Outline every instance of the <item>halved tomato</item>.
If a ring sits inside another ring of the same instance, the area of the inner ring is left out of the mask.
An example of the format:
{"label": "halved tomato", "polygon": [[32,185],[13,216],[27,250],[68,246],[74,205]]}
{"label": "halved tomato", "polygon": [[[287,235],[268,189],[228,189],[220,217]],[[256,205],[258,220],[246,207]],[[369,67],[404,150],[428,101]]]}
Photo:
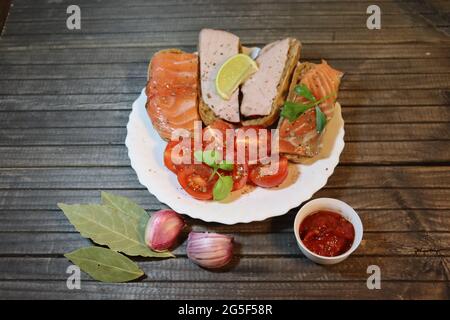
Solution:
{"label": "halved tomato", "polygon": [[[164,155],[164,163],[167,168],[176,174],[178,171],[180,166],[183,166],[182,161],[185,156],[189,153],[190,159],[193,164],[193,141],[191,138],[190,143],[190,148],[185,145],[178,145],[183,142],[183,140],[177,141],[169,141],[165,148]],[[172,151],[176,146],[180,146],[179,147],[178,153]]]}
{"label": "halved tomato", "polygon": [[[239,152],[245,151],[245,161],[250,164],[256,164],[263,158],[270,156],[271,148],[271,134],[270,130],[265,128],[261,126],[243,126],[245,127],[237,128],[235,136],[236,136],[235,145],[236,154],[239,156]],[[250,154],[250,152],[256,152],[256,154]],[[249,132],[253,129],[253,133]],[[264,134],[266,138],[264,142]]]}
{"label": "halved tomato", "polygon": [[[223,156],[225,158],[227,146],[227,130],[233,130],[233,131],[229,133],[234,133],[234,128],[231,124],[221,120],[216,120],[208,126],[204,128],[202,133],[203,141],[203,149],[213,150],[212,149],[219,151]],[[234,136],[232,142],[234,145]]]}
{"label": "halved tomato", "polygon": [[280,185],[286,178],[288,174],[288,161],[286,157],[281,156],[278,161],[277,170],[273,171],[271,168],[270,170],[271,164],[263,165],[258,165],[254,167],[250,170],[250,174],[249,176],[251,181],[256,185],[261,187],[268,188],[274,187]]}
{"label": "halved tomato", "polygon": [[213,189],[218,177],[217,175],[212,176],[213,172],[212,168],[204,164],[193,164],[191,165],[185,165],[179,170],[177,174],[177,178],[180,184],[185,191],[189,194],[196,199],[203,200],[209,200],[213,198]]}
{"label": "halved tomato", "polygon": [[248,177],[248,173],[249,169],[247,164],[235,164],[232,172],[233,184],[233,191],[241,189],[247,184]]}

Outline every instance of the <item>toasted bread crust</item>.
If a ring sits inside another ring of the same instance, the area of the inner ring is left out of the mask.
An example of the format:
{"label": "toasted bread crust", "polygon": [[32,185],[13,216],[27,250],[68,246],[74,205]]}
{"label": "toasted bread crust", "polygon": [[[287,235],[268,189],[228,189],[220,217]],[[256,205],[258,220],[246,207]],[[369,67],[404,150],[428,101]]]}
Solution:
{"label": "toasted bread crust", "polygon": [[269,115],[252,119],[246,119],[241,122],[243,126],[256,125],[267,127],[271,125],[279,118],[280,110],[282,106],[286,99],[290,86],[292,75],[300,57],[301,44],[300,41],[294,38],[290,38],[290,47],[288,53],[288,59],[285,66],[281,79],[277,87],[278,92],[276,97],[273,102],[271,111]]}
{"label": "toasted bread crust", "polygon": [[[199,113],[202,120],[205,125],[207,126],[214,122],[214,121],[219,119],[214,113],[212,109],[207,105],[206,104],[201,97],[201,93],[199,93]],[[199,89],[201,92],[201,89],[199,85]],[[226,120],[221,120],[224,121]]]}

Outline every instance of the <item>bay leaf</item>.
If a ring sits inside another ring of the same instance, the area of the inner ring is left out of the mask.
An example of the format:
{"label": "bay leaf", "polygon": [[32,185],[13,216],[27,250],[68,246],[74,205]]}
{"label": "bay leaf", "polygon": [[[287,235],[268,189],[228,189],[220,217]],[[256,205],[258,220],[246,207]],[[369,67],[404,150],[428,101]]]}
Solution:
{"label": "bay leaf", "polygon": [[134,219],[138,225],[140,233],[142,236],[142,242],[144,242],[144,238],[145,230],[149,217],[148,213],[140,206],[136,203],[130,199],[126,197],[102,191],[101,196],[102,204],[118,210],[132,219]]}
{"label": "bay leaf", "polygon": [[92,246],[90,247],[81,248],[65,255],[71,262],[75,264],[83,271],[87,273],[96,280],[112,283],[121,282],[125,282],[136,279],[144,275],[144,273],[137,264],[125,256],[119,253],[106,248]]}
{"label": "bay leaf", "polygon": [[70,221],[83,237],[89,238],[98,244],[105,245],[113,250],[122,252],[131,256],[157,257],[162,258],[169,257],[173,257],[173,254],[169,252],[157,252],[153,251],[144,243],[142,230],[135,219],[131,219],[120,211],[109,206],[93,204],[78,204],[70,205],[59,203],[58,206],[64,213]]}
{"label": "bay leaf", "polygon": [[124,214],[132,218],[139,220],[146,217],[148,219],[148,215],[146,211],[136,203],[129,198],[102,191],[101,194],[102,204],[109,206],[116,209],[120,211]]}

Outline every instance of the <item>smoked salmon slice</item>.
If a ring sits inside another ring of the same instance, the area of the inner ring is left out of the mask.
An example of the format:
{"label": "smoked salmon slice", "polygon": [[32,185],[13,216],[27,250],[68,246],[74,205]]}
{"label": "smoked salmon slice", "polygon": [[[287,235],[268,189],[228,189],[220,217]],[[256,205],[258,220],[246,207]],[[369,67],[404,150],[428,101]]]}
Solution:
{"label": "smoked salmon slice", "polygon": [[194,129],[194,122],[200,120],[198,109],[198,56],[195,54],[185,53],[179,50],[173,49],[156,52],[150,63],[149,70],[149,79],[146,88],[147,101],[146,106],[147,112],[151,120],[154,127],[162,138],[166,140],[170,140],[173,131],[177,129],[185,129],[192,132]]}
{"label": "smoked salmon slice", "polygon": [[[335,104],[340,83],[343,73],[330,67],[323,59],[321,64],[303,63],[299,65],[294,73],[294,77],[290,89],[288,101],[304,104],[310,103],[305,97],[296,94],[294,90],[295,86],[304,84],[317,100],[326,99],[318,105],[320,109],[325,115],[328,121],[332,118]],[[297,119],[292,122],[285,118],[281,118],[279,125],[279,152],[293,156],[290,159],[294,161],[299,160],[296,156],[303,157],[312,157],[318,154],[320,150],[320,139],[321,135],[316,128],[316,113],[315,108],[311,108],[300,115]]]}

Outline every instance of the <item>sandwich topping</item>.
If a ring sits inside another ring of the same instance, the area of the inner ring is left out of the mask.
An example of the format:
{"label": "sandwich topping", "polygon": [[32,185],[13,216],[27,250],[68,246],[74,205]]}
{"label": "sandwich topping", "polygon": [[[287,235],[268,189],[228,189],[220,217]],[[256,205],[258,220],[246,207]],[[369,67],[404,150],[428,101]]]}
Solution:
{"label": "sandwich topping", "polygon": [[275,99],[278,93],[278,86],[283,75],[288,56],[290,45],[290,38],[285,39],[273,42],[265,46],[261,51],[256,61],[259,67],[258,71],[246,81],[242,87],[243,98],[241,106],[241,111],[242,115],[247,117],[254,116],[264,116],[270,114]]}
{"label": "sandwich topping", "polygon": [[221,66],[230,58],[239,53],[239,38],[233,34],[220,30],[204,29],[200,32],[199,41],[200,71],[201,89],[203,102],[212,110],[217,117],[230,122],[240,122],[239,109],[239,90],[235,90],[231,95],[228,100],[223,99],[216,90],[215,85],[215,80]]}
{"label": "sandwich topping", "polygon": [[200,120],[198,112],[198,58],[196,54],[185,53],[178,50],[164,50],[156,53],[153,57],[150,66],[149,80],[146,89],[147,101],[146,108],[149,116],[155,129],[163,139],[169,140],[173,131],[180,128],[188,130],[192,132],[194,128],[194,122]]}
{"label": "sandwich topping", "polygon": [[296,68],[303,68],[302,72],[294,71],[294,77],[297,75],[301,78],[292,80],[300,82],[290,89],[293,91],[289,95],[290,100],[285,103],[281,113],[282,118],[279,125],[280,148],[279,149],[280,153],[290,154],[300,156],[312,157],[318,154],[320,150],[320,138],[327,121],[332,117],[340,81],[343,73],[332,68],[324,61],[320,64],[315,64],[309,63],[300,65]]}

